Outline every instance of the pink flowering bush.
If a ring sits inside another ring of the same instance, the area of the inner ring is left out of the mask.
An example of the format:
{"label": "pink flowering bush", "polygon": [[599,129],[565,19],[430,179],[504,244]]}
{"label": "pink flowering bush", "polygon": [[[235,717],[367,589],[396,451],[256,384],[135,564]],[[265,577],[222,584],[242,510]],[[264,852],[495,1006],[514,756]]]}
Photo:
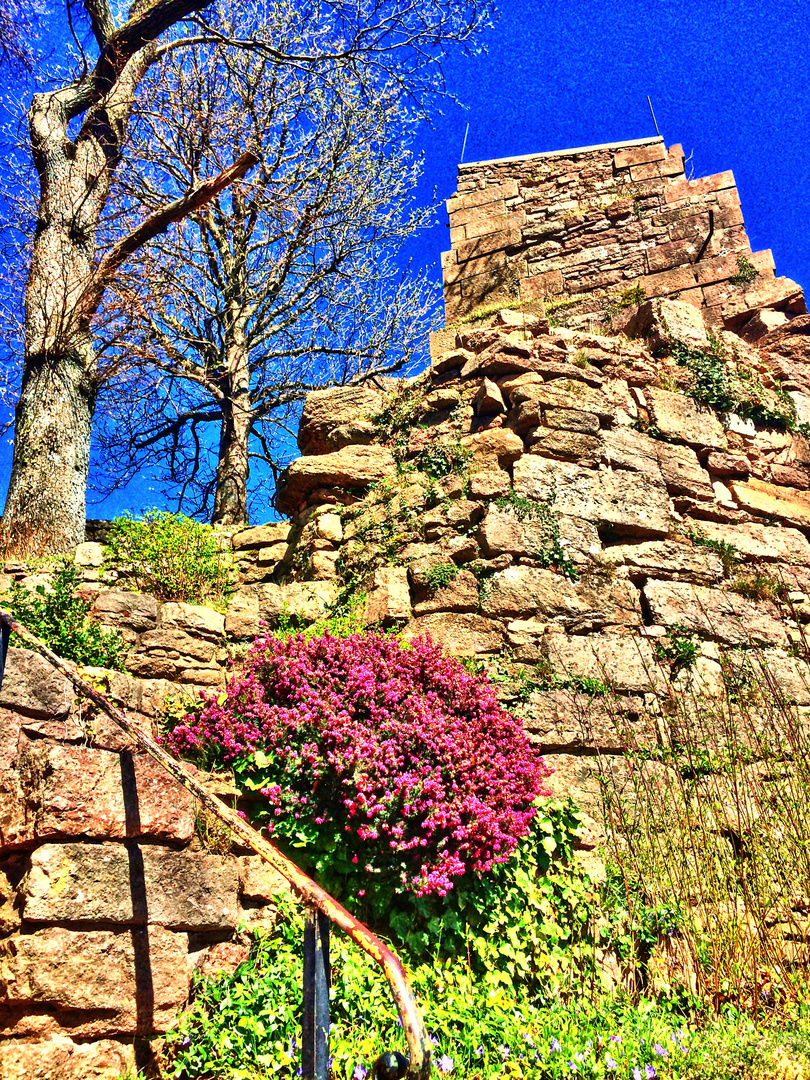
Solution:
{"label": "pink flowering bush", "polygon": [[254,818],[324,883],[339,893],[383,897],[406,890],[421,896],[446,894],[462,874],[481,873],[506,860],[529,830],[548,770],[516,719],[501,707],[486,677],[468,675],[459,662],[443,656],[438,645],[423,637],[408,645],[391,636],[368,632],[345,637],[292,635],[282,640],[268,636],[254,642],[243,671],[231,681],[226,692],[183,720],[168,737],[173,751],[231,765],[243,791],[256,797]]}

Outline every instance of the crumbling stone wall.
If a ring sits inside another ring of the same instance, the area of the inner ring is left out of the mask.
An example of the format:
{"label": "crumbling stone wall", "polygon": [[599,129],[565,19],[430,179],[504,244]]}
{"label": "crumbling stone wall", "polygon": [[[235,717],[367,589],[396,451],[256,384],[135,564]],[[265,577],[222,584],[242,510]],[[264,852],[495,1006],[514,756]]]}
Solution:
{"label": "crumbling stone wall", "polygon": [[[703,178],[686,179],[682,146],[667,147],[657,138],[459,165],[457,191],[448,201],[451,250],[442,256],[446,318],[449,323],[499,299],[537,307],[543,300],[561,304],[570,317],[599,315],[611,304],[621,303],[624,291],[639,287],[647,298],[669,296],[703,308],[709,325],[737,330],[762,308],[793,314],[804,312],[800,288],[786,278],[776,278],[770,251],[751,252],[733,174],[729,171]],[[740,255],[752,269],[740,278]]]}
{"label": "crumbling stone wall", "polygon": [[[655,646],[671,634],[693,631],[699,637],[702,684],[724,692],[717,647],[759,643],[792,702],[803,711],[810,702],[807,664],[792,654],[810,607],[810,443],[801,425],[810,418],[810,316],[797,316],[761,338],[756,348],[726,330],[712,343],[701,310],[682,302],[660,300],[626,314],[623,333],[595,333],[551,326],[543,317],[503,309],[486,328],[458,328],[451,348],[435,354],[429,373],[388,391],[366,391],[361,415],[344,390],[310,395],[298,434],[302,455],[280,480],[278,503],[294,522],[287,582],[253,585],[250,615],[246,596],[240,602],[246,635],[261,616],[272,621],[283,605],[304,619],[360,596],[365,622],[399,627],[408,636],[430,633],[454,656],[476,659],[497,673],[503,700],[520,712],[553,769],[552,788],[577,799],[586,815],[581,848],[592,851],[601,840],[599,770],[608,762],[619,784],[626,772],[622,755],[629,741],[667,744],[669,677]],[[679,341],[705,351],[726,350],[725,371],[756,391],[769,424],[718,412],[694,400],[694,373],[661,353]],[[770,601],[748,599],[735,589],[732,577],[759,574],[787,583],[794,614],[788,618]],[[584,677],[614,687],[608,699],[593,698],[571,688]],[[722,544],[733,545],[741,564],[731,575],[722,558]],[[350,415],[357,431],[351,443],[344,427]]]}

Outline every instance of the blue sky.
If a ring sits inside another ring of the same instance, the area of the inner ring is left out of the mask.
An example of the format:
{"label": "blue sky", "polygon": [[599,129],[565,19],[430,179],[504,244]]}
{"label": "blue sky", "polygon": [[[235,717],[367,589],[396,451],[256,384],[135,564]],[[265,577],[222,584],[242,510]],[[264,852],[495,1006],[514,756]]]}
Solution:
{"label": "blue sky", "polygon": [[[447,101],[431,127],[423,127],[417,147],[425,157],[425,173],[417,195],[423,203],[452,194],[466,125],[470,124],[465,160],[471,161],[650,136],[655,133],[646,98],[650,94],[660,130],[668,145],[681,142],[697,177],[729,169],[735,174],[752,248],[772,248],[778,273],[810,287],[810,162],[808,120],[810,72],[807,55],[810,7],[795,0],[758,3],[711,0],[501,0],[498,24],[481,38],[487,52],[473,56],[452,55],[445,64],[447,89],[466,105],[465,110]],[[437,226],[409,248],[411,256],[440,282],[439,253],[450,245],[443,210]],[[88,508],[88,516],[109,516],[124,509],[138,509],[160,502],[145,483]],[[5,489],[11,450],[3,444],[0,460],[0,483]]]}

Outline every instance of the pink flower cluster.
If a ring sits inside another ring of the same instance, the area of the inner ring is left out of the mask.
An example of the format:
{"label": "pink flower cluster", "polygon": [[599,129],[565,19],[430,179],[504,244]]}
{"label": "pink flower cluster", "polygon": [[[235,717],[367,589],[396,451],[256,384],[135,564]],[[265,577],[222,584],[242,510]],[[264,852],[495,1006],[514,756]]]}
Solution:
{"label": "pink flower cluster", "polygon": [[265,803],[264,824],[279,835],[289,835],[290,819],[343,838],[348,859],[370,873],[396,877],[398,887],[442,895],[452,888],[454,878],[470,870],[485,871],[508,858],[520,837],[526,835],[549,771],[528,740],[519,722],[502,708],[486,676],[471,676],[427,637],[404,644],[392,636],[368,632],[343,638],[291,636],[282,641],[270,636],[255,641],[242,673],[231,681],[225,695],[209,700],[199,715],[190,715],[171,734],[169,744],[177,752],[214,749],[244,777],[255,766]]}

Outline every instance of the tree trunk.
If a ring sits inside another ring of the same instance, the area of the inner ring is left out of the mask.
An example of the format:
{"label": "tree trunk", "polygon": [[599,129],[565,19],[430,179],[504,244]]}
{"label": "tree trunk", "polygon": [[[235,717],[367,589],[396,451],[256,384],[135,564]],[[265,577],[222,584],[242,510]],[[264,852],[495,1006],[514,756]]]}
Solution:
{"label": "tree trunk", "polygon": [[247,486],[249,475],[249,440],[252,422],[252,413],[249,389],[248,354],[242,341],[228,349],[229,378],[223,380],[222,415],[219,454],[216,476],[216,488],[212,523],[223,525],[243,525],[248,523],[247,504]]}
{"label": "tree trunk", "polygon": [[20,396],[15,415],[15,434],[12,470],[0,537],[4,555],[21,557],[66,553],[84,540],[86,487],[88,476],[91,427],[96,398],[96,363],[88,321],[79,315],[80,301],[92,277],[95,240],[94,222],[77,236],[75,226],[82,216],[74,178],[67,170],[57,170],[41,201],[25,303],[25,362]]}
{"label": "tree trunk", "polygon": [[26,360],[26,378],[15,414],[15,437],[12,470],[1,539],[5,553],[25,557],[68,552],[85,539],[85,495],[88,475],[91,426],[97,392],[80,356],[55,355]]}

